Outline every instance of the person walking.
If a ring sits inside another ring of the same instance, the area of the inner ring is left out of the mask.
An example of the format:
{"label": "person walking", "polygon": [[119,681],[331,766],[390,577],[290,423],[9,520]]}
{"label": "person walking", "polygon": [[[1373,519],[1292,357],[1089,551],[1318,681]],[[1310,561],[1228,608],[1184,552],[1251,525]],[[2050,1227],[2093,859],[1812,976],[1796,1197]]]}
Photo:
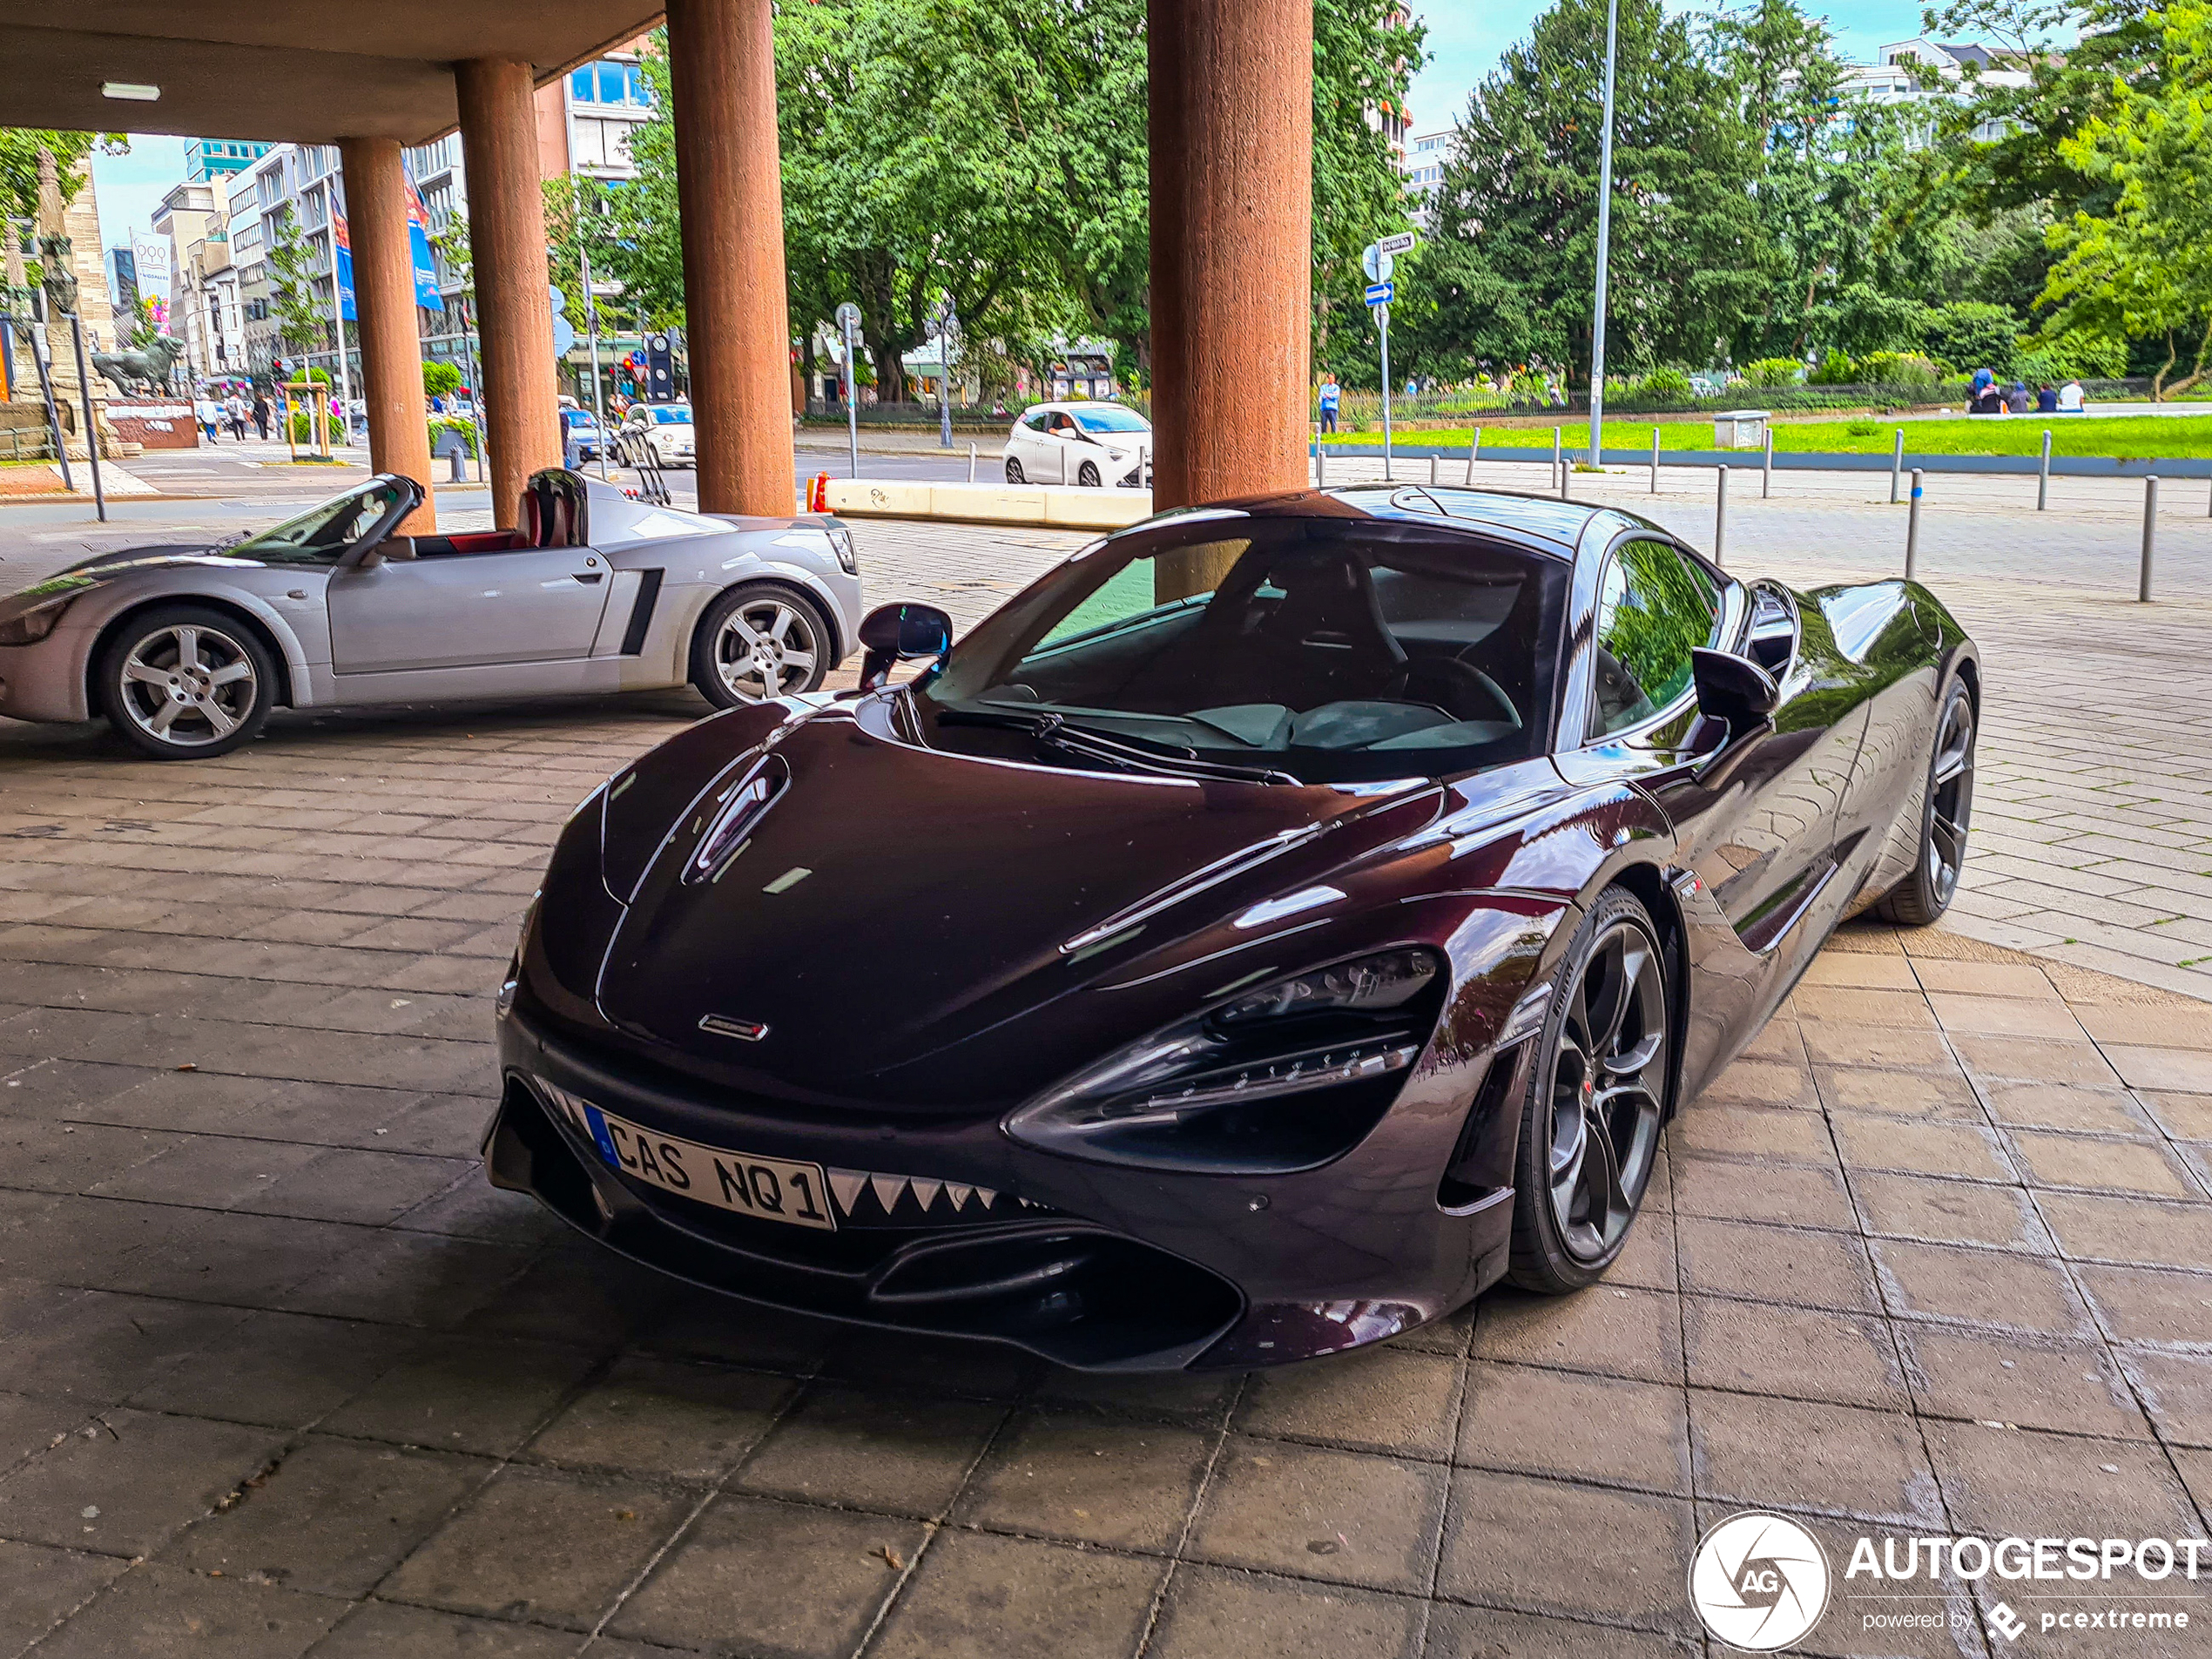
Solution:
{"label": "person walking", "polygon": [[269,437],[273,410],[268,398],[266,393],[257,391],[252,408],[252,415],[259,437],[265,442]]}
{"label": "person walking", "polygon": [[212,397],[203,392],[195,401],[195,416],[202,430],[205,441],[211,444],[217,442],[220,415],[219,407]]}
{"label": "person walking", "polygon": [[1332,373],[1326,373],[1318,394],[1321,429],[1325,435],[1338,430],[1338,416],[1340,401],[1340,387]]}
{"label": "person walking", "polygon": [[233,391],[226,401],[225,407],[226,418],[235,442],[243,442],[248,411],[244,397]]}

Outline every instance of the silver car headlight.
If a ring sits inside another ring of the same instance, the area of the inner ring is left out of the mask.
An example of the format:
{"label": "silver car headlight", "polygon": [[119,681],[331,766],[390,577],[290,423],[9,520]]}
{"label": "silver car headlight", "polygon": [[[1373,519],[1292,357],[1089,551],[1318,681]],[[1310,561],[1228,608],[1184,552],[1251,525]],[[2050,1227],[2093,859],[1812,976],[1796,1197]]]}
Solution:
{"label": "silver car headlight", "polygon": [[858,575],[857,555],[850,532],[841,527],[830,527],[826,532],[839,564],[846,575]]}
{"label": "silver car headlight", "polygon": [[41,642],[51,633],[68,608],[78,596],[78,591],[71,591],[37,605],[10,618],[0,622],[0,646],[24,646]]}

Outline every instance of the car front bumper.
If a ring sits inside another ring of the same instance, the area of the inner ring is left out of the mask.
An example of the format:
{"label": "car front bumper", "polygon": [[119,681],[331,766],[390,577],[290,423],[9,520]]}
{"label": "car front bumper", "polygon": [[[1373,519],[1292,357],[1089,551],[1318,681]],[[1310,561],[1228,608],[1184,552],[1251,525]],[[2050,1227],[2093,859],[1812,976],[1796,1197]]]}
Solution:
{"label": "car front bumper", "polygon": [[71,628],[67,618],[44,639],[28,645],[0,647],[0,718],[40,722],[78,722],[92,717],[87,690],[87,658],[97,636],[93,631]]}
{"label": "car front bumper", "polygon": [[[884,1134],[882,1121],[840,1122],[757,1098],[733,1101],[575,1040],[518,1006],[499,1022],[504,1090],[483,1149],[491,1183],[533,1194],[570,1224],[622,1253],[692,1283],[755,1302],[872,1325],[1001,1340],[1076,1368],[1118,1371],[1240,1368],[1305,1359],[1386,1339],[1448,1314],[1504,1273],[1511,1235],[1510,1162],[1528,1042],[1482,1065],[1505,1069],[1469,1103],[1459,1072],[1425,1090],[1416,1079],[1359,1145],[1322,1169],[1258,1177],[1129,1169],[1056,1157],[1013,1143],[993,1115]],[[585,1102],[655,1132],[746,1154],[820,1164],[843,1187],[834,1233],[756,1220],[682,1198],[609,1163],[575,1107]],[[1444,1193],[1439,1179],[1448,1165],[1503,1171],[1501,1183]],[[989,1200],[954,1204],[948,1183]]]}

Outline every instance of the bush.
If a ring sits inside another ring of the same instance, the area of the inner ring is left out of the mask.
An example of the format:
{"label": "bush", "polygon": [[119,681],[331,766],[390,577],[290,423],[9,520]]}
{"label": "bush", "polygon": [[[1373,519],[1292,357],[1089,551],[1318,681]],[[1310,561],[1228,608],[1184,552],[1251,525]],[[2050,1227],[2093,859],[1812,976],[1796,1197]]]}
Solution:
{"label": "bush", "polygon": [[1846,430],[1851,436],[1862,437],[1875,435],[1882,429],[1878,422],[1863,421],[1847,422]]}
{"label": "bush", "polygon": [[1831,347],[1817,363],[1807,370],[1805,379],[1807,385],[1833,385],[1855,383],[1856,366],[1844,351]]}
{"label": "bush", "polygon": [[1928,358],[1918,354],[1892,352],[1876,352],[1858,360],[1854,365],[1856,381],[1860,384],[1893,388],[1903,391],[1933,393],[1940,381],[1940,370]]}
{"label": "bush", "polygon": [[458,392],[463,383],[463,377],[459,368],[448,361],[427,360],[421,364],[425,395],[435,397],[448,396]]}
{"label": "bush", "polygon": [[1928,354],[1956,372],[1969,374],[1986,366],[2000,375],[2012,375],[2022,321],[2006,307],[1982,301],[1960,301],[1933,307],[1923,335]]}
{"label": "bush", "polygon": [[1795,359],[1777,357],[1757,360],[1745,366],[1743,372],[1746,382],[1754,388],[1772,388],[1793,385],[1798,382],[1802,366]]}
{"label": "bush", "polygon": [[1635,396],[1649,399],[1688,397],[1693,389],[1689,376],[1681,370],[1669,368],[1661,368],[1649,371],[1635,388]]}
{"label": "bush", "polygon": [[2033,385],[2059,385],[2069,379],[2115,379],[2125,373],[2127,353],[2126,343],[2100,336],[2072,333],[2046,341],[2022,335],[2013,369],[2017,377]]}

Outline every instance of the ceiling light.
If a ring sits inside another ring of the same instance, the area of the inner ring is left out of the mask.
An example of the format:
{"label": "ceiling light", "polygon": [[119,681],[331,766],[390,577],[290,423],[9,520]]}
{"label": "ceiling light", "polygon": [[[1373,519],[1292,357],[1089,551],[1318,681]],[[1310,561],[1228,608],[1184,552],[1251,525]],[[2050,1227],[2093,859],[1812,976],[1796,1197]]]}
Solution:
{"label": "ceiling light", "polygon": [[116,82],[104,82],[101,91],[104,97],[116,100],[149,103],[158,101],[160,96],[160,90],[158,85]]}

